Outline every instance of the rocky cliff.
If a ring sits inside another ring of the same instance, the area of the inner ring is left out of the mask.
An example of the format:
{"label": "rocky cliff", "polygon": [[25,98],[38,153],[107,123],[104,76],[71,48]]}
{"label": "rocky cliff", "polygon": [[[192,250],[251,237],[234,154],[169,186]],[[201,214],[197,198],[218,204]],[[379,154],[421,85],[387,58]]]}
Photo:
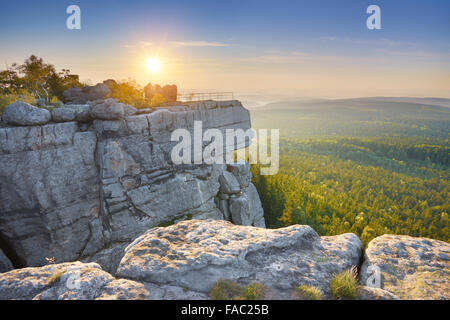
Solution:
{"label": "rocky cliff", "polygon": [[[260,199],[251,181],[248,162],[239,162],[229,165],[174,165],[169,155],[175,143],[170,140],[170,133],[179,127],[193,131],[194,121],[203,121],[203,129],[216,128],[221,130],[250,128],[249,112],[238,101],[195,103],[156,111],[135,109],[110,99],[92,102],[88,105],[68,105],[50,112],[18,102],[6,108],[0,130],[0,273],[0,299],[208,299],[212,288],[224,278],[244,287],[256,283],[264,287],[264,299],[297,299],[299,285],[320,290],[326,299],[332,298],[331,281],[337,274],[357,267],[359,278],[358,299],[450,299],[450,244],[429,239],[387,235],[371,240],[365,252],[357,235],[349,234],[321,238],[310,226],[294,226],[277,230],[266,230]],[[233,149],[246,147],[245,143],[233,144]]]}
{"label": "rocky cliff", "polygon": [[[96,101],[88,105],[67,105],[49,112],[18,102],[6,108],[3,117],[4,124],[0,131],[0,247],[15,267],[41,266],[53,258],[57,262],[81,260],[99,262],[107,271],[114,271],[120,259],[124,247],[149,228],[182,220],[199,219],[233,219],[240,224],[264,226],[263,214],[259,198],[250,180],[249,168],[243,163],[228,167],[224,165],[174,165],[169,154],[176,143],[171,141],[171,132],[179,127],[193,131],[194,121],[202,121],[203,129],[250,129],[249,112],[238,101],[193,103],[159,110],[146,114],[139,114],[137,109],[110,100]],[[234,149],[245,147],[246,143],[234,145]],[[226,189],[230,183],[233,190]]]}

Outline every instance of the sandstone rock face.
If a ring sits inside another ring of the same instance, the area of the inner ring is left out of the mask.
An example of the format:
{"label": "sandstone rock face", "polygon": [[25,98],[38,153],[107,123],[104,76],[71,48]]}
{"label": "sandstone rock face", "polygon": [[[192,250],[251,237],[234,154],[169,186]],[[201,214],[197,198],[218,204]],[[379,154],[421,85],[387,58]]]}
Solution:
{"label": "sandstone rock face", "polygon": [[208,221],[184,221],[170,227],[150,229],[127,247],[116,274],[119,277],[154,284],[164,288],[171,287],[186,288],[194,294],[207,295],[219,279],[229,279],[244,284],[259,282],[270,288],[277,298],[289,298],[296,286],[303,284],[314,286],[329,294],[330,290],[329,285],[333,275],[359,264],[362,254],[362,244],[356,235],[349,234],[333,237],[319,237],[313,229],[307,226],[293,226],[285,229],[271,230],[260,228],[237,226],[225,221]]}
{"label": "sandstone rock face", "polygon": [[44,124],[48,123],[51,119],[51,115],[49,111],[45,109],[35,107],[24,102],[20,101],[15,101],[6,107],[3,112],[2,115],[3,122],[10,125],[25,126],[31,126]]}
{"label": "sandstone rock face", "polygon": [[74,121],[75,119],[76,113],[74,109],[68,108],[55,108],[51,111],[52,119],[53,121],[58,122],[67,122]]}
{"label": "sandstone rock face", "polygon": [[[75,111],[76,122],[67,122],[41,126],[0,128],[0,237],[16,254],[13,263],[19,267],[40,266],[46,263],[46,258],[54,258],[57,263],[76,260],[99,262],[106,271],[114,271],[123,253],[123,248],[138,236],[153,226],[172,224],[182,220],[197,219],[225,219],[215,202],[220,190],[219,178],[227,169],[226,165],[189,164],[175,165],[171,159],[171,150],[179,141],[171,141],[171,133],[179,127],[193,132],[194,121],[202,121],[204,130],[215,127],[223,132],[227,129],[250,129],[249,112],[237,101],[222,102],[221,108],[203,102],[179,112],[161,110],[148,114],[132,115],[134,107],[126,111],[112,99],[105,101],[96,101],[90,105],[65,105]],[[247,197],[248,207],[261,205],[256,193],[240,189],[241,197]],[[255,219],[249,218],[249,224],[254,224]],[[102,118],[120,118],[116,120],[106,120]],[[233,148],[246,147],[244,143]]]}
{"label": "sandstone rock face", "polygon": [[235,177],[234,175],[229,172],[224,172],[219,178],[219,182],[221,186],[221,192],[225,194],[235,194],[240,192],[240,187],[239,183]]}
{"label": "sandstone rock face", "polygon": [[177,86],[175,85],[166,85],[162,87],[159,85],[153,85],[150,83],[145,86],[144,91],[146,99],[151,100],[154,95],[157,94],[161,94],[165,99],[165,101],[169,102],[173,102],[177,101]]}
{"label": "sandstone rock face", "polygon": [[54,257],[57,262],[77,259],[81,256],[100,249],[104,245],[102,221],[99,215],[99,195],[98,172],[94,157],[97,140],[95,132],[80,132],[76,121],[42,126],[0,128],[0,237],[16,253],[18,261],[14,261],[19,267],[45,265],[46,259]]}
{"label": "sandstone rock face", "polygon": [[369,244],[366,251],[366,256],[360,272],[361,284],[366,284],[370,276],[374,274],[374,268],[379,268],[381,275],[381,288],[397,296],[401,299],[406,299],[410,300],[419,299],[450,299],[450,244],[442,241],[434,240],[423,238],[415,238],[407,236],[385,235],[372,240]]}
{"label": "sandstone rock face", "polygon": [[12,263],[11,262],[8,258],[3,252],[0,248],[0,273],[9,271],[13,269]]}
{"label": "sandstone rock face", "polygon": [[14,270],[6,273],[0,274],[0,300],[11,299],[28,300],[32,299],[37,300],[124,300],[145,299],[149,297],[149,293],[142,284],[127,280],[121,279],[117,279],[102,270],[98,264],[94,263],[85,264],[78,262],[73,263],[53,264],[37,268],[27,268]]}
{"label": "sandstone rock face", "polygon": [[220,176],[219,181],[221,186],[219,194],[215,201],[218,207],[221,211],[225,220],[230,220],[239,225],[261,227],[265,227],[264,213],[260,199],[255,186],[251,182],[252,176],[250,170],[250,165],[245,161],[237,161],[239,162],[227,165],[227,170]]}

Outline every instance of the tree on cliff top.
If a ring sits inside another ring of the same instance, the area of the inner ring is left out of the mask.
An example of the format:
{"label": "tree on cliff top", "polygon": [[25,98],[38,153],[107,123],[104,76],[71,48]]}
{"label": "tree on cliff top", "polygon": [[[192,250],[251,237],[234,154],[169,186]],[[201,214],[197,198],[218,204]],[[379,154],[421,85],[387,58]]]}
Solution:
{"label": "tree on cliff top", "polygon": [[58,73],[52,64],[45,63],[43,59],[32,54],[23,64],[19,65],[15,63],[10,66],[5,70],[0,72],[0,90],[2,94],[11,94],[25,90],[33,95],[38,99],[44,99],[46,103],[50,103],[53,97],[56,97],[60,100],[64,100],[63,91],[72,87],[83,87],[79,80],[79,75],[71,74],[69,69],[63,69]]}

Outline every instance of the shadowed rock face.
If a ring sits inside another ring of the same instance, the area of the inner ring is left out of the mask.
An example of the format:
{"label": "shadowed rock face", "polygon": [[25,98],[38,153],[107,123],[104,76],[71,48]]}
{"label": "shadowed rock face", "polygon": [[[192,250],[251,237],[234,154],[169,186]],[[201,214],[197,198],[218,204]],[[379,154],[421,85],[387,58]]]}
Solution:
{"label": "shadowed rock face", "polygon": [[12,263],[11,262],[8,257],[4,254],[2,250],[0,248],[0,273],[9,271],[13,269]]}
{"label": "shadowed rock face", "polygon": [[[193,131],[194,121],[203,121],[203,129],[216,128],[222,130],[238,128],[245,130],[250,128],[249,112],[237,101],[197,103],[187,107],[188,111],[172,112],[162,110],[148,114],[126,116],[126,111],[120,120],[95,120],[91,123],[69,122],[39,126],[0,128],[0,236],[18,257],[12,262],[21,267],[44,265],[47,258],[54,257],[56,262],[79,260],[88,261],[97,261],[108,270],[114,270],[121,257],[120,252],[125,246],[148,228],[185,219],[225,219],[214,200],[219,191],[219,177],[226,169],[226,165],[173,165],[169,154],[176,142],[171,142],[171,132],[179,127]],[[76,113],[90,111],[83,109],[90,106],[75,106]],[[241,149],[246,144],[235,147]]]}
{"label": "shadowed rock face", "polygon": [[374,274],[373,268],[378,267],[381,273],[381,288],[397,296],[401,299],[409,299],[413,300],[418,299],[450,299],[450,244],[441,241],[423,238],[416,238],[407,236],[387,235],[383,235],[371,241],[368,246],[366,252],[366,256],[362,265],[360,274],[361,280],[361,284],[365,285],[369,277]]}
{"label": "shadowed rock face", "polygon": [[170,227],[150,229],[128,246],[118,268],[117,277],[156,284],[160,286],[187,288],[191,291],[207,295],[219,279],[228,279],[243,283],[260,282],[267,286],[277,298],[289,298],[296,286],[303,284],[314,286],[329,294],[329,282],[335,274],[359,264],[362,254],[362,244],[356,235],[349,234],[333,237],[320,237],[310,226],[293,226],[285,229],[271,230],[260,228],[237,226],[225,221],[186,221]]}

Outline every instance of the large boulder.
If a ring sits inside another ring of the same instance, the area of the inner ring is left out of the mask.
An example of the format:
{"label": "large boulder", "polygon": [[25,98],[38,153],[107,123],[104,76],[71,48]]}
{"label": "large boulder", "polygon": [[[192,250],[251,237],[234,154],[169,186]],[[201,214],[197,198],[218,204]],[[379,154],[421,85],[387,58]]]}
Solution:
{"label": "large boulder", "polygon": [[162,89],[162,94],[167,102],[173,102],[177,101],[177,86],[175,85],[165,85]]}
{"label": "large boulder", "polygon": [[77,122],[86,123],[92,122],[92,119],[90,113],[90,105],[88,104],[66,104],[65,107],[74,110],[75,114],[75,119]]}
{"label": "large boulder", "polygon": [[147,299],[149,295],[149,293],[142,284],[124,279],[116,279],[108,273],[102,270],[98,264],[94,263],[85,264],[78,262],[71,263],[52,264],[41,267],[19,269],[0,274],[0,300],[12,299],[27,300],[33,299],[38,300],[113,300]]}
{"label": "large boulder", "polygon": [[227,169],[219,179],[220,187],[220,192],[216,198],[216,202],[218,207],[224,216],[225,220],[230,220],[239,225],[261,227],[265,227],[264,213],[257,189],[251,182],[252,175],[250,171],[250,166],[248,162],[244,161],[238,161],[238,162],[227,165]]}
{"label": "large boulder", "polygon": [[151,100],[155,94],[159,94],[163,96],[167,102],[173,102],[177,101],[177,93],[178,95],[177,86],[175,85],[166,85],[162,87],[161,86],[157,84],[153,85],[150,83],[144,87],[144,92],[146,99]]}
{"label": "large boulder", "polygon": [[21,101],[15,101],[7,106],[4,110],[2,116],[3,122],[10,125],[27,126],[40,125],[48,123],[51,119],[51,115],[49,111],[45,109],[35,107],[31,105]]}
{"label": "large boulder", "polygon": [[84,104],[88,102],[97,100],[104,99],[111,95],[112,92],[108,85],[103,83],[99,83],[95,85],[83,87],[82,89],[76,87],[65,90],[63,94],[66,101],[75,104]]}
{"label": "large boulder", "polygon": [[227,194],[235,194],[240,192],[240,187],[239,183],[235,177],[234,175],[229,172],[225,171],[219,178],[219,182],[221,187],[221,192]]}
{"label": "large boulder", "polygon": [[105,84],[101,83],[99,83],[93,86],[84,87],[82,91],[87,95],[88,101],[93,101],[107,98],[112,92],[110,88]]}
{"label": "large boulder", "polygon": [[1,249],[0,250],[0,273],[6,272],[12,270],[13,268],[13,266],[11,262]]}
{"label": "large boulder", "polygon": [[252,175],[250,171],[250,164],[246,161],[240,160],[240,161],[228,165],[227,170],[233,174],[239,182],[241,189],[247,188],[250,184],[252,177]]}
{"label": "large boulder", "polygon": [[122,104],[118,102],[114,99],[108,99],[103,101],[91,104],[90,112],[90,116],[94,119],[107,120],[118,120],[123,118],[125,114],[124,109]]}
{"label": "large boulder", "polygon": [[58,122],[69,122],[75,120],[76,114],[75,110],[74,110],[70,108],[54,108],[51,112],[52,117],[53,121]]}
{"label": "large boulder", "polygon": [[360,271],[361,285],[373,285],[376,281],[377,273],[380,277],[380,287],[402,299],[412,300],[417,299],[450,299],[450,244],[446,242],[422,238],[416,238],[408,236],[388,235],[383,235],[372,240],[368,245],[365,258]]}
{"label": "large boulder", "polygon": [[259,282],[269,288],[276,298],[282,299],[291,297],[296,287],[303,284],[313,286],[323,290],[326,294],[330,294],[330,281],[333,275],[358,265],[362,256],[362,245],[357,235],[349,234],[331,237],[321,237],[309,226],[293,226],[283,229],[273,230],[251,227],[237,226],[225,221],[203,221],[193,220],[181,222],[166,228],[157,228],[151,229],[137,239],[125,249],[125,254],[120,263],[116,275],[128,279],[151,283],[163,287],[168,286],[182,288],[193,293],[208,294],[218,280],[227,279],[243,284]]}
{"label": "large boulder", "polygon": [[71,88],[67,89],[62,93],[66,101],[70,103],[77,104],[83,104],[87,102],[87,98],[80,88],[76,87]]}

